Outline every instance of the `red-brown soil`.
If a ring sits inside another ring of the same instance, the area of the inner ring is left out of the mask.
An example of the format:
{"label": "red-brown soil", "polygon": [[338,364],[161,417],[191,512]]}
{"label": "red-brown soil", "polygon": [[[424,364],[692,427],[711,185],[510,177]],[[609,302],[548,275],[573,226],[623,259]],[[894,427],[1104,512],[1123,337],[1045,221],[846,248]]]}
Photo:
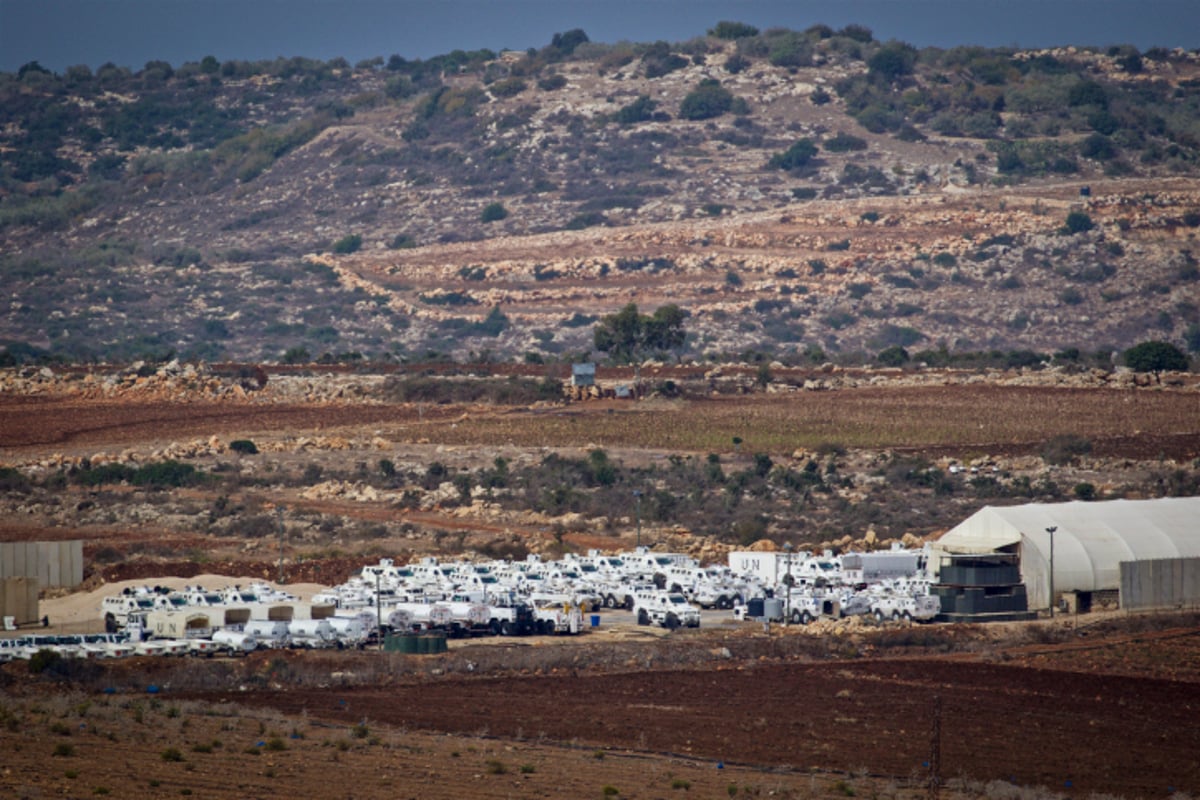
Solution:
{"label": "red-brown soil", "polygon": [[822,664],[749,664],[703,671],[633,672],[615,675],[591,674],[583,664],[574,674],[513,678],[477,678],[363,690],[252,692],[224,695],[222,699],[348,724],[364,716],[390,725],[468,735],[483,732],[506,739],[522,735],[601,747],[629,747],[711,761],[795,769],[815,765],[850,773],[864,767],[873,775],[903,778],[927,770],[935,709],[941,707],[941,760],[943,775],[1136,796],[1166,795],[1168,788],[1200,787],[1200,684],[1140,677],[1120,677],[989,664],[919,659]]}

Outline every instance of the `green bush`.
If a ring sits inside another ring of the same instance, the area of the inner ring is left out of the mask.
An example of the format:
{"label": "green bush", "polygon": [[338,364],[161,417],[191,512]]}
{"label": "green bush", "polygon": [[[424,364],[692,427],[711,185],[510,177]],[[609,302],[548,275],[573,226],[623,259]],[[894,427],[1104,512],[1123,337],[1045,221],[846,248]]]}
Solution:
{"label": "green bush", "polygon": [[790,171],[808,166],[818,152],[818,147],[809,138],[803,138],[792,144],[786,151],[773,155],[768,163],[768,167]]}
{"label": "green bush", "polygon": [[234,452],[241,454],[251,455],[260,453],[253,441],[243,439],[230,442],[229,449]]}
{"label": "green bush", "polygon": [[861,151],[867,149],[868,145],[864,139],[839,131],[836,135],[826,140],[823,144],[824,149],[829,152],[840,153],[855,151]]}
{"label": "green bush", "polygon": [[628,125],[650,120],[657,106],[656,102],[647,95],[640,95],[636,99],[613,114],[612,119],[619,124]]}
{"label": "green bush", "polygon": [[757,36],[759,32],[758,28],[751,25],[740,22],[732,21],[719,21],[716,26],[708,31],[708,35],[717,38],[728,40],[733,40]]}
{"label": "green bush", "polygon": [[696,88],[685,97],[680,106],[679,114],[680,118],[694,121],[708,119],[720,116],[731,110],[734,104],[734,95],[714,79],[705,79],[698,84]]}
{"label": "green bush", "polygon": [[522,92],[527,88],[527,84],[519,78],[515,77],[499,81],[490,85],[489,89],[494,96],[503,98],[512,97]]}
{"label": "green bush", "polygon": [[337,254],[350,254],[355,252],[361,248],[362,243],[362,239],[361,235],[355,234],[350,234],[336,241],[332,247],[333,252]]}
{"label": "green bush", "polygon": [[484,207],[481,213],[480,220],[484,223],[489,223],[499,221],[508,217],[509,213],[502,203],[498,202],[493,202]]}
{"label": "green bush", "polygon": [[1076,234],[1092,230],[1095,226],[1089,215],[1080,211],[1073,211],[1068,214],[1065,224],[1065,231],[1070,234]]}

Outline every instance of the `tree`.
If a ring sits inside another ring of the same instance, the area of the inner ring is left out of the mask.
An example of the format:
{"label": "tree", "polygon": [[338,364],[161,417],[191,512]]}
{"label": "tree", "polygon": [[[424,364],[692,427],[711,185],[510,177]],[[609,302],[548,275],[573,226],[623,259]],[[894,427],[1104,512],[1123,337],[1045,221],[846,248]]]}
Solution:
{"label": "tree", "polygon": [[871,56],[867,63],[870,75],[890,82],[908,74],[912,73],[917,57],[917,51],[912,46],[902,42],[890,42]]}
{"label": "tree", "polygon": [[883,350],[878,354],[877,359],[880,364],[889,367],[901,367],[910,360],[909,352],[903,347],[898,345],[894,345]]}
{"label": "tree", "polygon": [[618,312],[601,318],[594,327],[594,344],[596,349],[606,353],[614,361],[627,363],[637,361],[647,352],[668,352],[681,348],[687,338],[683,325],[688,313],[672,303],[662,306],[649,316],[640,314],[635,303],[629,303]]}
{"label": "tree", "polygon": [[332,247],[334,253],[339,254],[350,254],[359,250],[362,244],[362,237],[358,234],[350,234],[336,241]]}
{"label": "tree", "polygon": [[1187,357],[1180,349],[1170,343],[1159,341],[1147,341],[1134,346],[1125,351],[1122,357],[1125,365],[1136,371],[1159,373],[1163,371],[1187,371],[1189,364]]}
{"label": "tree", "polygon": [[589,42],[589,38],[584,30],[577,28],[561,33],[555,33],[552,38],[550,46],[560,58],[564,58],[572,54],[579,45]]}

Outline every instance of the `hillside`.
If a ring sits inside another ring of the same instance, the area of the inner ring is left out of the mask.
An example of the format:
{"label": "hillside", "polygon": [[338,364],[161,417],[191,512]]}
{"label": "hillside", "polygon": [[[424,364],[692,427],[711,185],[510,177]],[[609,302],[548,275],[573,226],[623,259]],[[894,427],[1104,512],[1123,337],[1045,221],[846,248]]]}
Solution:
{"label": "hillside", "polygon": [[894,346],[934,364],[968,352],[999,366],[1034,363],[1049,352],[1066,362],[1109,364],[1111,353],[1151,337],[1200,348],[1200,274],[1193,251],[1200,222],[1200,55],[1181,51],[917,49],[876,40],[866,28],[755,31],[723,22],[706,36],[680,43],[600,45],[571,30],[536,52],[456,52],[428,60],[312,61],[150,63],[137,73],[110,65],[51,74],[34,63],[0,78],[0,242],[11,301],[0,313],[0,336],[11,362],[54,356],[72,359],[342,360],[517,359],[535,363],[581,357],[591,349],[594,320],[635,301],[645,312],[672,302],[688,313],[686,343],[665,356],[801,363],[867,358]]}

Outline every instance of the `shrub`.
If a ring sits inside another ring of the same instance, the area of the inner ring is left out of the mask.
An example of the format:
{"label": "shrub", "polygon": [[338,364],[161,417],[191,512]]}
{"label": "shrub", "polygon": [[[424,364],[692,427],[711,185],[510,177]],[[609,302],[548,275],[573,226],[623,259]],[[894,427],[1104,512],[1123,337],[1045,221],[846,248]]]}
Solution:
{"label": "shrub", "polygon": [[708,35],[717,38],[728,40],[732,40],[757,36],[759,32],[758,28],[751,25],[740,22],[732,21],[719,21],[716,26],[708,31]]}
{"label": "shrub", "polygon": [[867,149],[867,142],[863,139],[843,132],[839,132],[834,136],[824,142],[824,149],[829,152],[840,153],[855,151],[861,151]]}
{"label": "shrub", "polygon": [[628,125],[650,120],[657,106],[656,102],[647,95],[641,95],[632,102],[615,112],[612,119],[619,124]]}
{"label": "shrub", "polygon": [[698,84],[696,88],[685,97],[680,106],[679,114],[681,118],[695,121],[718,117],[730,111],[734,104],[734,95],[714,79],[705,79]]}
{"label": "shrub", "polygon": [[362,244],[362,239],[361,235],[355,234],[350,234],[336,241],[332,247],[334,253],[339,254],[348,254],[353,253],[360,249]]}
{"label": "shrub", "polygon": [[508,210],[499,202],[493,202],[484,207],[481,213],[480,220],[484,223],[489,223],[502,220],[509,216]]}
{"label": "shrub", "polygon": [[160,758],[165,762],[180,762],[184,761],[183,755],[179,749],[172,747],[168,747],[160,752]]}
{"label": "shrub", "polygon": [[1095,227],[1093,222],[1089,215],[1080,211],[1073,211],[1068,214],[1065,224],[1065,231],[1071,235],[1089,231]]}
{"label": "shrub", "polygon": [[904,348],[898,345],[893,345],[880,352],[877,356],[877,360],[882,366],[897,367],[901,367],[910,360],[909,352]]}
{"label": "shrub", "polygon": [[1078,499],[1088,501],[1095,499],[1096,495],[1096,489],[1094,485],[1088,482],[1082,482],[1075,485],[1073,492]]}
{"label": "shrub", "polygon": [[768,167],[791,171],[808,165],[818,152],[818,147],[809,138],[802,138],[789,147],[785,152],[773,155],[768,163]]}
{"label": "shrub", "polygon": [[519,78],[514,77],[492,83],[489,88],[493,95],[505,98],[514,96],[521,93],[527,88],[527,84]]}
{"label": "shrub", "polygon": [[55,746],[52,756],[57,757],[71,757],[75,755],[74,745],[67,743],[60,743]]}
{"label": "shrub", "polygon": [[230,442],[229,449],[234,452],[241,454],[251,455],[260,453],[253,441],[243,439]]}

